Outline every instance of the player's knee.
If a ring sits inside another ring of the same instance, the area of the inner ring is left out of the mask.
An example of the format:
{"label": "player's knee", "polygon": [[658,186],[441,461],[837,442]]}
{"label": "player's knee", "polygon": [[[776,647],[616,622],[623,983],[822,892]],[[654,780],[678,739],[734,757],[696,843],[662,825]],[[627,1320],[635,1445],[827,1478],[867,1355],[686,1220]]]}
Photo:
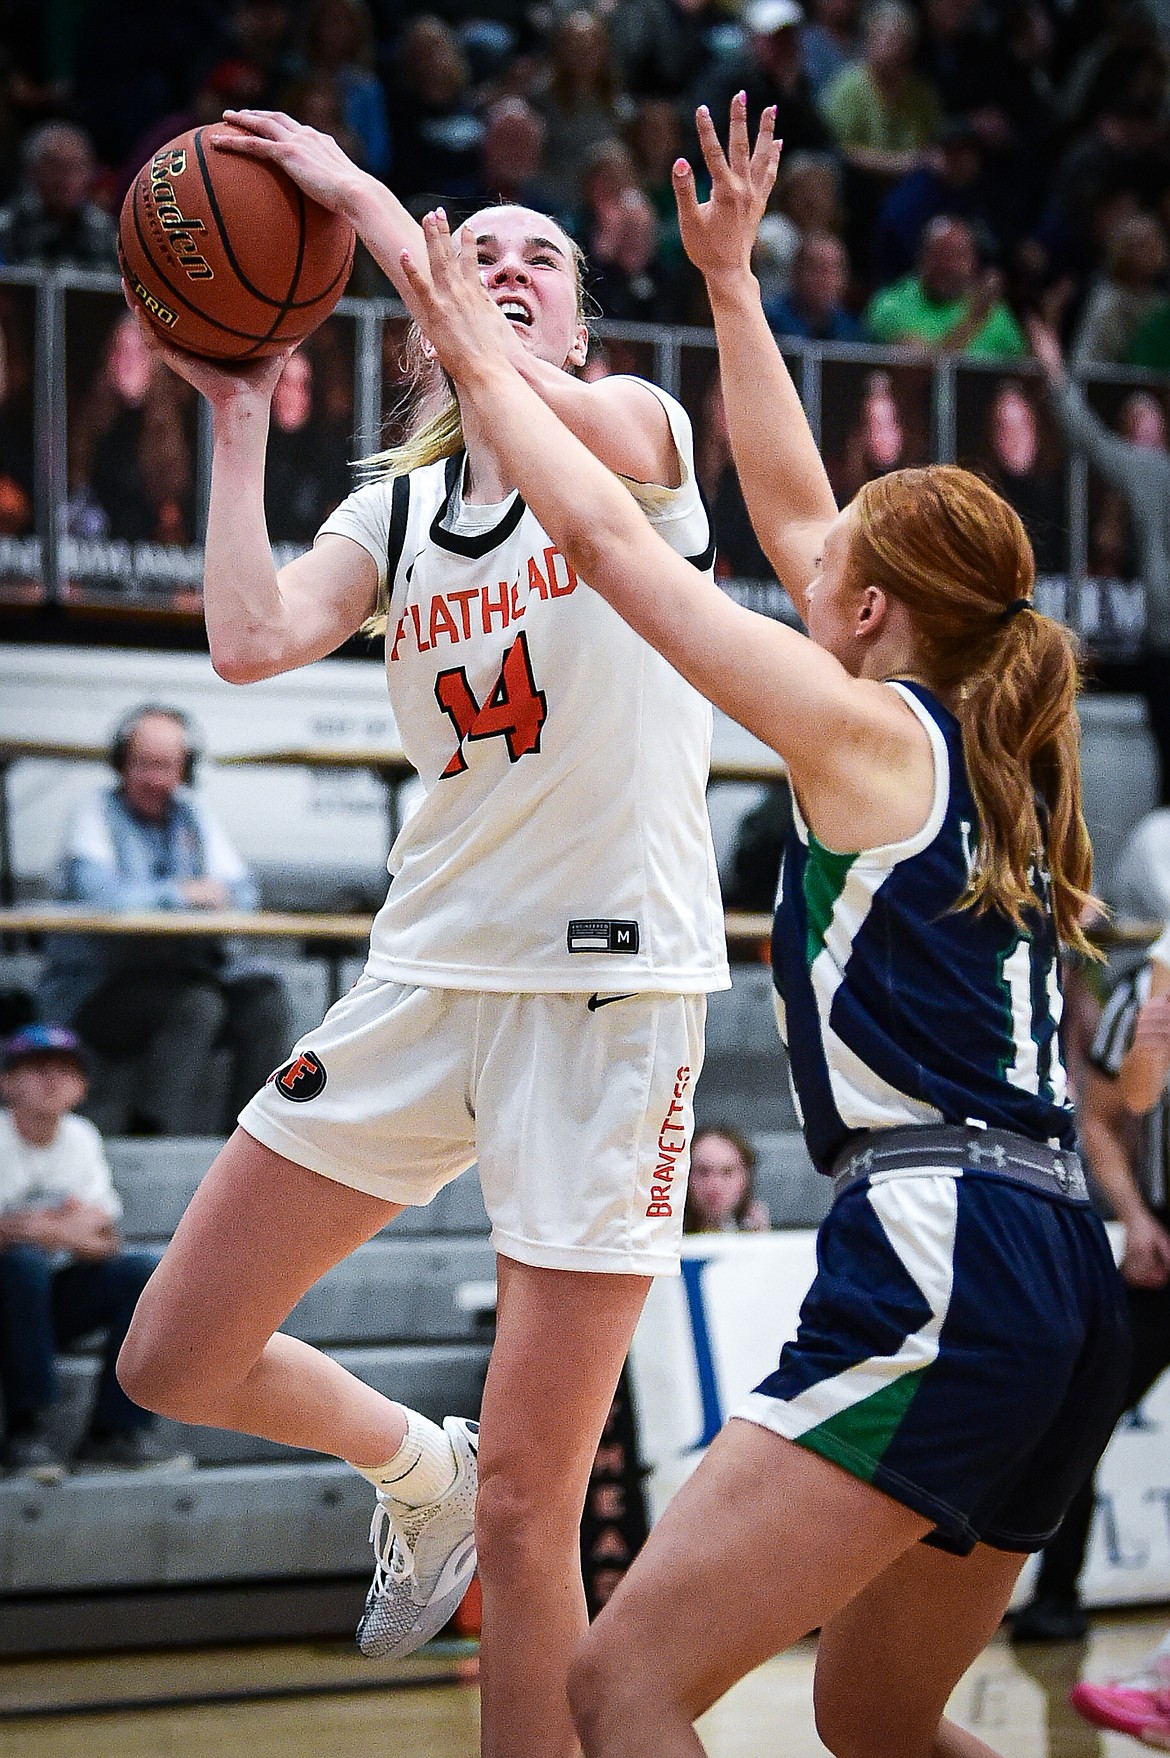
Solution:
{"label": "player's knee", "polygon": [[586,1755],[595,1749],[600,1735],[605,1709],[608,1668],[604,1643],[599,1642],[592,1627],[581,1642],[571,1662],[567,1682],[570,1711],[579,1739]]}
{"label": "player's knee", "polygon": [[605,1619],[589,1628],[572,1658],[567,1683],[570,1710],[585,1756],[610,1749],[614,1729],[630,1726],[646,1706],[647,1698],[658,1695],[645,1666],[641,1664],[637,1643],[630,1643],[617,1625]]}
{"label": "player's knee", "polygon": [[583,1496],[561,1482],[550,1482],[538,1472],[530,1471],[521,1457],[514,1455],[499,1464],[481,1459],[475,1518],[479,1570],[489,1577],[496,1568],[512,1576],[530,1571],[546,1574],[551,1556],[559,1549],[574,1551],[579,1544],[579,1526]]}
{"label": "player's knee", "polygon": [[885,1750],[879,1739],[875,1739],[875,1729],[871,1718],[858,1715],[856,1705],[844,1702],[838,1693],[818,1691],[814,1688],[814,1719],[818,1738],[834,1758],[880,1758]]}
{"label": "player's knee", "polygon": [[161,1322],[142,1303],[136,1312],[120,1349],[116,1366],[119,1384],[130,1399],[144,1409],[180,1421],[201,1421],[207,1419],[206,1401],[191,1382],[189,1359],[182,1349],[177,1331]]}

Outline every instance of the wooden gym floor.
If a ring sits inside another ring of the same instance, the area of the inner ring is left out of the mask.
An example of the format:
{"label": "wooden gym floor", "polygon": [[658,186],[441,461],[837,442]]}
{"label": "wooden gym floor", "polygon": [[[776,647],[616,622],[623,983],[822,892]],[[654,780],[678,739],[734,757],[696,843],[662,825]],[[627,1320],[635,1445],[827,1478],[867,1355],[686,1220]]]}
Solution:
{"label": "wooden gym floor", "polygon": [[[0,1662],[0,1758],[290,1758],[387,1758],[475,1758],[478,1701],[470,1645],[437,1645],[395,1671],[361,1660],[347,1644],[299,1643],[56,1661]],[[1170,1611],[1146,1608],[1098,1617],[1088,1643],[1012,1648],[1000,1635],[962,1682],[952,1703],[952,1714],[1006,1758],[1132,1758],[1142,1748],[1121,1736],[1099,1735],[1079,1721],[1066,1705],[1067,1690],[1082,1673],[1101,1679],[1130,1671],[1163,1634]],[[823,1758],[810,1713],[813,1645],[810,1641],[765,1665],[729,1694],[699,1725],[710,1758]]]}

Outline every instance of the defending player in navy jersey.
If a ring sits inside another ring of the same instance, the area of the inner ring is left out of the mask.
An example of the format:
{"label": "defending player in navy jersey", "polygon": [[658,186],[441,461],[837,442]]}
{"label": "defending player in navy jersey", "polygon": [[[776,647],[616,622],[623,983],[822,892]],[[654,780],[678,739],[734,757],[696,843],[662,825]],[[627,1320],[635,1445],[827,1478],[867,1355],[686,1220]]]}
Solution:
{"label": "defending player in navy jersey", "polygon": [[[486,1758],[568,1758],[577,1748],[564,1688],[570,1654],[586,1623],[578,1534],[590,1469],[651,1276],[676,1273],[707,991],[730,983],[706,803],[710,706],[570,565],[494,457],[494,417],[464,413],[421,334],[411,341],[415,395],[406,438],[324,525],[311,552],[275,572],[263,516],[265,431],[280,360],[233,372],[169,352],[165,358],[210,400],[214,439],[204,601],[212,656],[222,675],[242,684],[322,658],[363,626],[385,627],[387,680],[399,735],[425,790],[391,852],[392,889],[375,923],[366,972],[251,1101],[186,1214],[135,1315],[120,1370],[142,1404],[346,1458],[374,1485],[375,1572],[358,1635],[368,1655],[407,1655],[449,1621],[477,1564],[483,1593],[482,1744]],[[425,1203],[476,1160],[498,1255],[498,1321],[480,1421],[428,1422],[277,1329],[305,1289],[408,1204]],[[475,216],[476,266],[500,311],[518,367],[563,416],[666,544],[709,574],[714,544],[696,480],[689,420],[674,400],[638,378],[578,379],[588,346],[578,249],[556,223],[525,208],[500,206]],[[383,185],[356,169],[331,139],[280,115],[243,114],[232,147],[279,163],[312,196],[344,212],[392,279],[422,232]]]}
{"label": "defending player in navy jersey", "polygon": [[574,568],[691,682],[785,757],[800,815],[787,855],[774,935],[782,1020],[811,1149],[836,1188],[796,1338],[708,1451],[588,1635],[570,1675],[570,1696],[587,1758],[678,1758],[703,1751],[692,1724],[737,1678],[818,1626],[817,1731],[830,1751],[853,1758],[985,1758],[989,1747],[944,1719],[950,1691],[999,1622],[1026,1553],[1043,1545],[1115,1419],[1124,1379],[1128,1339],[1119,1278],[1073,1146],[1058,1050],[1057,942],[1088,950],[1079,922],[1089,898],[1091,856],[1080,807],[1075,653],[1069,632],[1035,610],[1032,550],[1016,513],[979,478],[949,466],[896,472],[870,483],[839,513],[794,389],[762,313],[750,252],[778,162],[769,112],[751,149],[742,94],[733,104],[728,159],[704,110],[697,120],[713,194],[700,206],[689,167],[675,167],[683,239],[712,299],[733,450],[756,533],[804,617],[809,636],[751,614],[667,549],[507,361],[505,327],[437,214],[426,219],[427,259],[406,262],[411,301],[468,407],[494,411],[497,453]]}

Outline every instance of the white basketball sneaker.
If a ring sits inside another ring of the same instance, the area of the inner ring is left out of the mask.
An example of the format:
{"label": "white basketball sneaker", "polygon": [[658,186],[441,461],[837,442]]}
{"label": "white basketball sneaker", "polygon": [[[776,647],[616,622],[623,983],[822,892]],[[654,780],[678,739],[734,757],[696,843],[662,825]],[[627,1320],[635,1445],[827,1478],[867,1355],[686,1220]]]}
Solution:
{"label": "white basketball sneaker", "polygon": [[361,1653],[372,1658],[402,1658],[422,1646],[451,1619],[466,1590],[476,1567],[474,1515],[477,1486],[478,1422],[448,1416],[442,1424],[453,1445],[457,1473],[451,1486],[435,1500],[420,1507],[407,1506],[379,1488],[370,1533],[377,1565],[356,1634]]}

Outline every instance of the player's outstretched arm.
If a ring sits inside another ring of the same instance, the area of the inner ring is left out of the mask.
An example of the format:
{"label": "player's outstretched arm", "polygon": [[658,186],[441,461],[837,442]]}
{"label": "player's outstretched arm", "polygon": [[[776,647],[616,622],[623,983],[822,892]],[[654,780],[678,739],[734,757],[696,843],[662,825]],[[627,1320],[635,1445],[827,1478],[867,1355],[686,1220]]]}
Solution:
{"label": "player's outstretched arm", "polygon": [[711,179],[710,199],[699,203],[691,166],[681,158],[674,166],[674,188],[686,253],[704,277],[714,319],[731,447],[750,520],[762,547],[802,615],[805,589],[815,572],[825,530],[838,508],[795,387],[762,311],[759,287],[751,268],[751,252],[779,162],[780,145],[773,140],[775,109],[765,110],[753,148],[749,140],[745,97],[741,92],[732,102],[728,154],[724,154],[707,108],[698,110],[696,120],[701,148]]}
{"label": "player's outstretched arm", "polygon": [[836,847],[859,848],[909,833],[918,823],[891,823],[887,804],[903,792],[906,771],[920,761],[926,735],[892,690],[850,676],[834,657],[807,637],[739,606],[656,535],[625,490],[528,386],[507,358],[507,321],[483,291],[468,244],[456,252],[442,212],[425,217],[426,262],[404,253],[403,269],[440,359],[486,431],[501,466],[580,576],[702,693],[786,758],[813,826]]}

